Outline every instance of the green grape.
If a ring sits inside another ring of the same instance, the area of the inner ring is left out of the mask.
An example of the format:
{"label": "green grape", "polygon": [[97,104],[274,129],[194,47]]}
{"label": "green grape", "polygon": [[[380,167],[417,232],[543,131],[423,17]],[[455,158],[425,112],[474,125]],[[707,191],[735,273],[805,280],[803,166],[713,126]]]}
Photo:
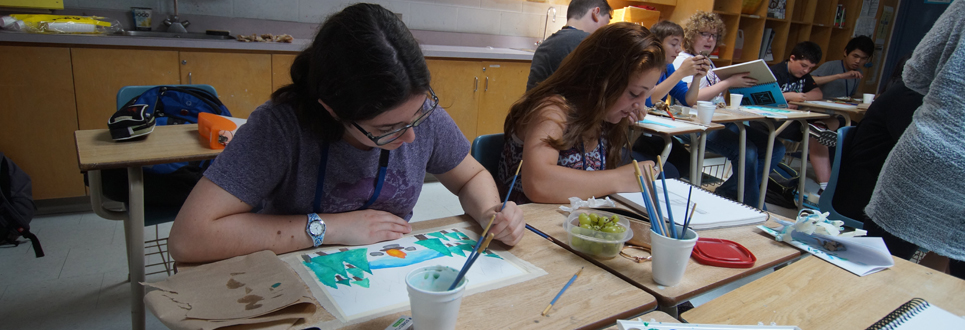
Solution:
{"label": "green grape", "polygon": [[583,213],[578,216],[580,226],[581,225],[586,224],[590,224],[591,222],[590,217],[588,216],[584,213]]}
{"label": "green grape", "polygon": [[597,223],[599,221],[599,217],[598,215],[594,213],[590,213],[589,216],[590,220],[594,223]]}
{"label": "green grape", "polygon": [[575,236],[574,235],[571,239],[571,243],[570,243],[572,247],[578,249],[582,249],[585,244],[586,244],[585,240]]}
{"label": "green grape", "polygon": [[596,231],[600,231],[601,230],[601,226],[597,225],[595,225],[591,228]]}
{"label": "green grape", "polygon": [[591,254],[598,255],[602,254],[603,248],[603,244],[595,242],[587,242],[589,246],[588,245],[588,250],[589,250]]}
{"label": "green grape", "polygon": [[602,231],[606,233],[619,233],[618,228],[619,227],[613,226],[605,226]]}
{"label": "green grape", "polygon": [[619,219],[618,215],[613,215],[611,219],[613,223],[618,223],[620,219]]}
{"label": "green grape", "polygon": [[611,243],[604,243],[602,249],[603,253],[607,255],[611,255],[615,254],[619,252],[619,244]]}

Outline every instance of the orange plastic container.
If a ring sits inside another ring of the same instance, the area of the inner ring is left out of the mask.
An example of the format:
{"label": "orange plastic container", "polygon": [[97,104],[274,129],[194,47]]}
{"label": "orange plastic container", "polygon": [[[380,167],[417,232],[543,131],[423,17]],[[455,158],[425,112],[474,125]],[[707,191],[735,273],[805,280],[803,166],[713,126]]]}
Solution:
{"label": "orange plastic container", "polygon": [[233,131],[237,129],[238,125],[226,117],[209,113],[201,112],[198,118],[198,130],[200,139],[204,145],[212,149],[224,149],[226,145],[233,135]]}

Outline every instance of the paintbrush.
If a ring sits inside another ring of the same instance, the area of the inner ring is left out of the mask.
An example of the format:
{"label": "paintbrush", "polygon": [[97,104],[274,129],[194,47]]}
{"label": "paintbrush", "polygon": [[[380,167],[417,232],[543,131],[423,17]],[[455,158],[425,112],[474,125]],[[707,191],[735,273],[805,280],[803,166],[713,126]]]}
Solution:
{"label": "paintbrush", "polygon": [[479,256],[486,250],[494,237],[494,234],[490,233],[485,237],[485,241],[481,237],[479,241],[483,243],[479,246],[477,250],[473,250],[474,254],[471,253],[466,263],[457,275],[454,281],[451,285],[448,290],[453,290],[457,285],[463,278]]}
{"label": "paintbrush", "polygon": [[674,219],[672,212],[666,181],[665,174],[663,170],[662,160],[660,154],[657,157],[657,163],[660,168],[661,182],[663,186],[663,190],[665,198],[665,202],[667,209],[669,221],[670,228],[670,232],[673,238],[680,238],[678,236]]}
{"label": "paintbrush", "polygon": [[[633,164],[638,181],[641,191],[641,195],[651,223],[651,229],[655,232],[660,235],[664,235],[660,227],[656,224],[660,222],[659,221],[648,196],[646,186],[644,183],[644,178],[641,172],[641,170],[637,161],[633,159]],[[653,222],[656,220],[658,222]]]}
{"label": "paintbrush", "polygon": [[560,297],[568,288],[578,277],[581,273],[584,268],[582,266],[566,284],[550,303],[544,310],[540,315],[545,316],[548,311],[552,308],[555,303]]}

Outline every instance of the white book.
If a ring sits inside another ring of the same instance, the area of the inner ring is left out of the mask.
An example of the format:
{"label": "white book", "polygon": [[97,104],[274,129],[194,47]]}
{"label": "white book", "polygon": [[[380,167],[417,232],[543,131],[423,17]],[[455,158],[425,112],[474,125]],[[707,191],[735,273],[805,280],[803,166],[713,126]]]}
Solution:
{"label": "white book", "polygon": [[[881,237],[841,237],[818,234],[807,234],[796,231],[792,233],[792,240],[789,244],[859,276],[866,276],[894,266],[894,260]],[[776,230],[762,225],[757,227],[774,236],[780,233],[784,228]],[[791,225],[794,223],[775,219],[775,221],[785,226]]]}
{"label": "white book", "polygon": [[[763,211],[721,197],[698,187],[692,188],[691,205],[696,204],[696,209],[690,224],[690,228],[698,230],[763,223],[767,218],[767,214]],[[670,210],[673,214],[674,222],[679,225],[684,225],[685,214],[689,214],[685,209],[689,192],[693,186],[689,184],[676,179],[666,180],[668,189],[667,194],[670,200]],[[626,204],[640,214],[647,214],[642,193],[621,193],[610,196]],[[655,184],[662,215],[669,220],[663,187],[661,180],[657,180]]]}

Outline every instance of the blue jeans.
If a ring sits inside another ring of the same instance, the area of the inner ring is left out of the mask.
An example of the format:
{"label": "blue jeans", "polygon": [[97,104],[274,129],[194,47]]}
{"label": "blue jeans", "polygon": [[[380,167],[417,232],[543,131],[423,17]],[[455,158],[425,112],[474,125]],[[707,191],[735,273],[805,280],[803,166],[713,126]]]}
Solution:
{"label": "blue jeans", "polygon": [[[745,157],[745,171],[744,204],[756,207],[761,194],[760,187],[762,174],[765,173],[764,167],[768,137],[767,133],[754,129],[746,128],[747,142]],[[727,123],[724,129],[713,131],[708,134],[706,146],[708,150],[721,155],[731,161],[735,173],[716,190],[717,194],[736,200],[738,185],[738,176],[736,172],[739,168],[739,133],[737,124]],[[781,161],[785,153],[785,148],[783,144],[775,140],[771,162],[772,167]]]}

